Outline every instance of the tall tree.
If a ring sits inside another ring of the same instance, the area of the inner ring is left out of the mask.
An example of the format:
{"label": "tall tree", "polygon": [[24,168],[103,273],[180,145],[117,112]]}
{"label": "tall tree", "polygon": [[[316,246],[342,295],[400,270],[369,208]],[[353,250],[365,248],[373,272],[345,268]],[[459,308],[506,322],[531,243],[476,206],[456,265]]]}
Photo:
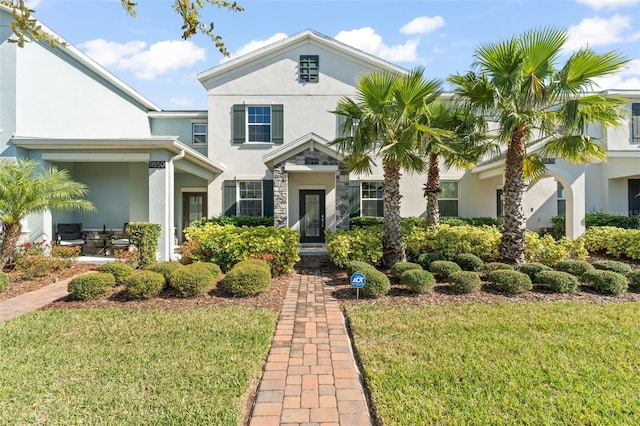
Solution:
{"label": "tall tree", "polygon": [[[346,154],[345,163],[351,172],[370,174],[374,163],[381,161],[384,175],[383,192],[384,227],[383,234],[383,263],[388,266],[405,259],[403,238],[401,233],[400,218],[401,197],[399,185],[402,169],[411,172],[422,172],[426,164],[417,151],[420,131],[416,119],[421,109],[437,99],[441,92],[441,82],[435,79],[427,80],[424,76],[424,69],[420,67],[402,75],[382,70],[365,73],[357,80],[357,93],[354,99],[347,97],[341,99],[334,113],[346,117],[344,130],[349,136],[336,139],[330,143]],[[422,134],[431,130],[424,128]]]}
{"label": "tall tree", "polygon": [[85,185],[74,181],[70,178],[66,170],[59,170],[54,167],[43,169],[37,161],[26,159],[19,159],[15,161],[8,159],[0,159],[0,220],[2,224],[2,240],[0,244],[0,269],[4,267],[14,252],[22,230],[21,221],[30,214],[51,211],[75,210],[89,212],[96,210],[92,203],[83,199],[88,192]]}
{"label": "tall tree", "polygon": [[[211,38],[220,52],[226,56],[230,56],[221,37],[214,32],[214,22],[203,22],[203,11],[207,5],[236,12],[245,10],[234,1],[218,0],[174,0],[172,7],[182,19],[182,39],[187,40],[198,32]],[[32,15],[35,11],[29,8],[24,0],[0,0],[0,4],[9,7],[12,11],[14,22],[9,25],[14,34],[15,38],[8,41],[17,43],[21,47],[31,40],[40,40],[48,42],[54,47],[63,43],[51,34],[45,31]],[[130,0],[120,0],[122,7],[130,16],[135,17],[137,13],[136,9],[137,3]]]}
{"label": "tall tree", "polygon": [[553,28],[531,30],[507,40],[483,44],[475,50],[473,70],[463,75],[451,75],[448,80],[454,85],[456,94],[497,124],[497,140],[507,147],[505,164],[503,233],[499,252],[503,260],[517,264],[524,262],[526,225],[522,205],[522,197],[525,189],[524,170],[527,142],[536,139],[541,141],[540,155],[544,157],[559,157],[579,164],[594,160],[603,160],[606,156],[606,149],[601,142],[587,133],[587,126],[598,124],[604,127],[619,125],[624,114],[625,100],[602,93],[592,93],[594,79],[620,71],[628,61],[615,51],[599,54],[587,48],[573,52],[562,66],[558,63],[568,36],[565,31]]}

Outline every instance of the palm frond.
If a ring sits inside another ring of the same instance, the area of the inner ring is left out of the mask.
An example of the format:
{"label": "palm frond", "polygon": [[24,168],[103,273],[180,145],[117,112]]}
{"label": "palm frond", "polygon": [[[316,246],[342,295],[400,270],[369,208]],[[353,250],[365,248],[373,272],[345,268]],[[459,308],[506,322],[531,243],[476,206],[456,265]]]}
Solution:
{"label": "palm frond", "polygon": [[577,164],[584,164],[595,160],[606,161],[607,155],[607,149],[598,141],[585,134],[579,134],[577,135],[569,135],[554,137],[550,138],[543,146],[540,151],[540,156],[547,157],[562,158]]}
{"label": "palm frond", "polygon": [[573,53],[564,66],[558,73],[555,82],[554,90],[559,96],[566,93],[574,95],[581,94],[582,92],[592,90],[594,83],[594,79],[615,73],[621,71],[629,61],[619,53],[614,51],[601,54],[597,54],[593,50],[584,48]]}
{"label": "palm frond", "polygon": [[548,171],[547,167],[538,153],[536,153],[527,155],[524,159],[523,168],[523,175],[527,183],[530,184],[548,175]]}

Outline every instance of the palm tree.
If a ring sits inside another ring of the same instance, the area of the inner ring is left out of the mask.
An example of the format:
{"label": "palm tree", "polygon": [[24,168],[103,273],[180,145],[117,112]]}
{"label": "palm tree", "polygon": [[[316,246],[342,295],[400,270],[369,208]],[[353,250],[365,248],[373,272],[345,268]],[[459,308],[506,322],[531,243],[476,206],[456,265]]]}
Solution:
{"label": "palm tree", "polygon": [[37,161],[26,159],[19,159],[15,161],[8,159],[0,159],[0,220],[2,224],[2,241],[0,245],[0,269],[4,267],[14,252],[22,230],[21,221],[26,218],[29,214],[49,211],[75,210],[90,212],[96,210],[92,203],[82,199],[88,192],[85,185],[71,180],[66,170],[59,170],[54,167],[41,170],[41,165]]}
{"label": "palm tree", "polygon": [[567,32],[554,28],[532,30],[504,41],[482,44],[475,52],[474,71],[450,76],[448,81],[454,85],[456,94],[497,124],[497,140],[507,146],[504,185],[504,205],[503,232],[500,249],[502,260],[516,264],[524,262],[525,244],[525,219],[521,203],[525,185],[523,172],[526,154],[526,141],[535,139],[542,141],[539,153],[542,157],[559,157],[579,164],[594,160],[605,160],[606,148],[597,140],[587,134],[588,125],[617,126],[624,115],[625,100],[601,93],[590,93],[595,79],[621,70],[628,61],[616,52],[598,54],[587,48],[573,52],[560,68],[558,62],[568,37]]}
{"label": "palm tree", "polygon": [[[411,172],[422,172],[426,164],[417,151],[419,130],[416,121],[417,115],[422,108],[437,99],[440,94],[441,82],[435,79],[429,80],[424,79],[424,69],[420,67],[402,75],[382,70],[368,72],[357,80],[357,93],[354,99],[347,97],[341,99],[334,113],[343,116],[347,119],[343,129],[349,136],[336,139],[330,143],[346,155],[345,164],[350,171],[358,173],[370,173],[373,165],[377,159],[381,159],[384,177],[383,192],[384,228],[383,233],[383,264],[390,266],[406,258],[400,224],[400,214],[401,196],[399,186],[402,169]],[[423,129],[422,133],[431,131]]]}
{"label": "palm tree", "polygon": [[435,137],[425,134],[422,139],[424,154],[428,159],[427,181],[423,187],[424,195],[427,201],[426,212],[427,225],[435,227],[439,225],[439,210],[438,199],[441,192],[440,183],[440,163],[441,159],[446,170],[452,167],[461,168],[469,168],[475,166],[482,157],[488,153],[496,152],[496,145],[487,137],[487,126],[483,116],[474,114],[466,105],[452,102],[437,102],[427,108],[420,121],[433,127],[448,131],[440,137]]}

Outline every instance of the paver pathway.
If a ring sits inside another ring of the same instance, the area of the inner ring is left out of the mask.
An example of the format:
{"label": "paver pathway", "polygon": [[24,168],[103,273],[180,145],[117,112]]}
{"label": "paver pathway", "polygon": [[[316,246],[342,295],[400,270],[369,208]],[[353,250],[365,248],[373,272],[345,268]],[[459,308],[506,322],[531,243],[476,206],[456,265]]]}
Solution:
{"label": "paver pathway", "polygon": [[7,320],[22,314],[36,310],[51,303],[56,300],[68,295],[67,287],[68,283],[72,278],[68,278],[46,286],[36,290],[0,302],[0,321]]}
{"label": "paver pathway", "polygon": [[288,290],[251,415],[250,426],[287,425],[334,425],[367,426],[371,424],[361,381],[353,355],[343,316],[337,301],[331,294],[331,287],[324,286],[330,277],[321,269],[327,260],[325,256],[303,256],[291,278]]}

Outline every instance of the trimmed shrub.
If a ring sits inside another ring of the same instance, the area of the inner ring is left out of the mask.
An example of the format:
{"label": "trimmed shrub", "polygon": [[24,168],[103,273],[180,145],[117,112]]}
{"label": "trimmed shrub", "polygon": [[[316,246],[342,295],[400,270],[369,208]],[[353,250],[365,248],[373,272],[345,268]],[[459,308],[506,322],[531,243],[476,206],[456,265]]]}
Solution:
{"label": "trimmed shrub", "polygon": [[367,270],[361,271],[366,277],[366,285],[360,289],[360,294],[364,297],[377,298],[387,294],[390,289],[390,281],[386,274],[372,268]]}
{"label": "trimmed shrub", "polygon": [[266,226],[264,227],[274,226],[274,218],[267,216],[263,217],[257,216],[237,216],[223,216],[208,218],[204,218],[193,221],[190,226],[201,227],[209,223],[219,225],[233,225],[239,227],[245,226],[249,227]]}
{"label": "trimmed shrub", "polygon": [[447,280],[451,285],[454,292],[460,294],[465,294],[475,292],[481,290],[482,283],[480,278],[477,273],[470,271],[457,271],[459,272],[454,272],[449,275]]}
{"label": "trimmed shrub", "polygon": [[373,226],[371,227],[361,228],[349,230],[326,231],[326,242],[329,259],[338,267],[345,268],[348,263],[353,260],[357,260],[375,265],[381,260],[383,254],[382,249],[382,226]]}
{"label": "trimmed shrub", "polygon": [[423,270],[422,266],[416,263],[408,262],[398,262],[392,266],[390,271],[392,276],[397,279],[400,279],[404,273],[409,270]]}
{"label": "trimmed shrub", "polygon": [[630,289],[636,290],[640,290],[640,270],[634,270],[630,272],[629,272],[625,275],[628,281],[628,285]]}
{"label": "trimmed shrub", "polygon": [[161,226],[158,224],[143,222],[131,222],[129,225],[130,238],[131,244],[137,248],[139,253],[139,262],[141,269],[157,261],[157,252],[161,230]]}
{"label": "trimmed shrub", "polygon": [[361,272],[368,269],[374,269],[376,268],[372,265],[368,263],[360,261],[351,261],[347,264],[346,268],[346,272],[349,278],[350,277],[355,273],[358,272]]}
{"label": "trimmed shrub", "polygon": [[421,269],[408,269],[403,272],[400,278],[400,283],[407,286],[412,291],[418,293],[426,293],[432,290],[435,283],[435,278],[431,273],[420,268]]}
{"label": "trimmed shrub", "polygon": [[529,262],[531,263],[526,263],[519,265],[517,269],[518,271],[527,274],[531,278],[532,282],[536,283],[536,275],[540,272],[546,271],[550,271],[553,269],[541,263],[535,262]]}
{"label": "trimmed shrub", "polygon": [[597,252],[604,253],[616,257],[626,257],[632,259],[640,259],[640,230],[636,229],[625,229],[607,226],[587,228],[586,232],[577,240],[583,241],[585,247],[590,253]]}
{"label": "trimmed shrub", "polygon": [[460,271],[462,270],[459,265],[454,262],[450,261],[445,261],[440,260],[436,261],[433,261],[430,266],[430,272],[437,274],[440,279],[445,280],[451,273]]}
{"label": "trimmed shrub", "polygon": [[121,262],[110,262],[101,266],[98,270],[99,272],[112,274],[114,276],[116,285],[122,284],[124,278],[133,274],[134,272],[131,266]]}
{"label": "trimmed shrub", "polygon": [[[637,216],[629,216],[613,215],[605,213],[596,213],[594,212],[585,214],[585,227],[588,229],[594,227],[601,227],[605,226],[610,227],[614,227],[628,229],[638,229],[640,226],[640,218]],[[564,215],[560,215],[552,217],[553,231],[554,235],[558,238],[565,235],[566,223],[566,219]]]}
{"label": "trimmed shrub", "polygon": [[514,270],[513,266],[509,264],[501,262],[488,262],[490,263],[485,263],[484,267],[484,271],[488,272],[492,271],[503,270]]}
{"label": "trimmed shrub", "polygon": [[514,270],[494,270],[486,274],[486,278],[498,290],[509,293],[516,294],[532,289],[532,282],[528,275]]}
{"label": "trimmed shrub", "polygon": [[587,259],[588,253],[581,239],[571,240],[567,240],[566,238],[554,239],[552,235],[548,234],[541,236],[537,233],[533,232],[527,232],[525,236],[526,244],[526,262],[537,262],[542,263],[548,266],[552,266],[558,262],[563,260],[574,254],[578,259]]}
{"label": "trimmed shrub", "polygon": [[253,259],[240,262],[233,267],[226,275],[224,279],[220,282],[219,286],[222,290],[235,296],[250,296],[262,293],[269,289],[271,282],[271,274],[270,269],[267,263],[263,261]]}
{"label": "trimmed shrub", "polygon": [[445,256],[440,252],[432,252],[430,253],[423,253],[418,257],[417,262],[424,270],[429,270],[432,262],[438,260],[447,260]]}
{"label": "trimmed shrub", "polygon": [[461,267],[463,271],[478,271],[482,269],[484,265],[484,261],[477,256],[473,254],[467,253],[462,253],[455,256],[453,260]]}
{"label": "trimmed shrub", "polygon": [[177,291],[178,294],[182,297],[192,297],[203,294],[210,288],[214,286],[216,282],[216,278],[207,270],[198,265],[198,263],[194,263],[174,270],[170,275],[169,280],[169,286]]}
{"label": "trimmed shrub", "polygon": [[220,268],[217,264],[210,262],[196,262],[188,265],[192,270],[201,270],[213,276],[214,282],[223,274]]}
{"label": "trimmed shrub", "polygon": [[625,276],[616,272],[603,270],[594,270],[584,274],[582,278],[585,283],[593,287],[599,293],[616,295],[627,292],[628,287],[628,281]]}
{"label": "trimmed shrub", "polygon": [[623,262],[611,260],[603,260],[599,261],[596,261],[591,264],[596,269],[600,270],[604,270],[616,272],[624,275],[631,271],[631,266],[628,264]]}
{"label": "trimmed shrub", "polygon": [[90,300],[97,299],[105,295],[108,288],[115,286],[115,277],[110,273],[98,272],[77,276],[68,283],[67,289],[74,299],[81,300]]}
{"label": "trimmed shrub", "polygon": [[127,296],[131,299],[150,299],[158,296],[165,286],[166,279],[161,273],[148,270],[146,270],[124,277],[123,282],[127,290]]}
{"label": "trimmed shrub", "polygon": [[586,273],[594,271],[596,269],[588,261],[582,260],[569,259],[557,263],[554,267],[555,270],[569,273],[580,278],[580,277]]}
{"label": "trimmed shrub", "polygon": [[405,240],[406,251],[412,255],[417,256],[422,253],[437,252],[442,252],[447,259],[452,259],[457,255],[463,253],[473,254],[486,261],[496,260],[499,255],[499,245],[502,234],[498,228],[489,226],[477,227],[468,225],[458,226],[451,226],[442,224],[436,228],[416,227],[408,231]]}
{"label": "trimmed shrub", "polygon": [[0,271],[0,292],[2,292],[6,291],[9,287],[9,278],[7,274],[3,272]]}
{"label": "trimmed shrub", "polygon": [[548,270],[543,270],[536,274],[534,282],[538,283],[553,290],[553,291],[561,293],[577,293],[579,281],[577,277],[569,273],[560,271]]}
{"label": "trimmed shrub", "polygon": [[171,261],[166,261],[162,262],[158,262],[150,265],[143,269],[151,271],[162,274],[165,279],[165,282],[168,284],[170,280],[170,276],[172,272],[184,266],[182,263]]}

